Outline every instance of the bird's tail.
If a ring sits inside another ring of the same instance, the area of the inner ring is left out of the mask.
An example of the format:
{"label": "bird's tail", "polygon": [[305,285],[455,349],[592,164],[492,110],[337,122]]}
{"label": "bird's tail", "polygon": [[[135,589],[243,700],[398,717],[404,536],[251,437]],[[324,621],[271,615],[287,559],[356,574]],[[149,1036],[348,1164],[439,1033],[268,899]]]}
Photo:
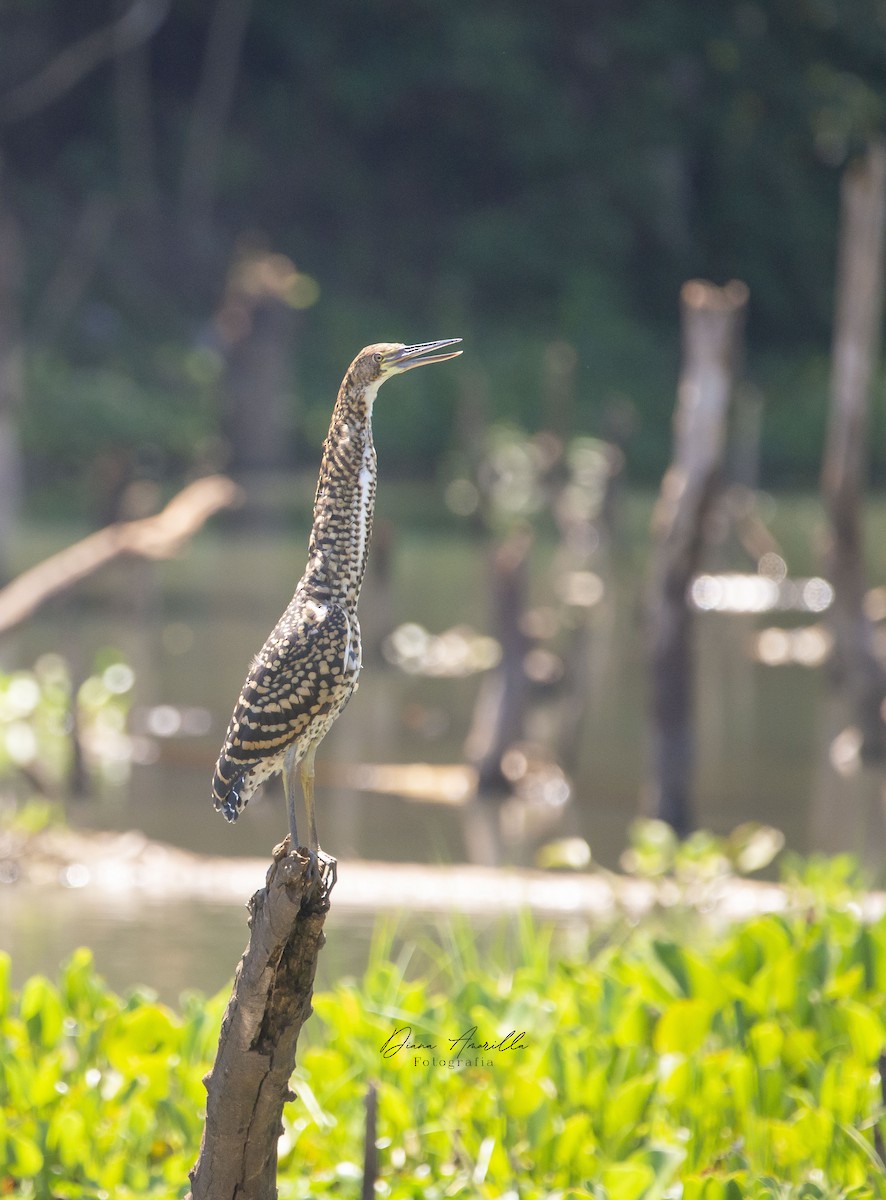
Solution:
{"label": "bird's tail", "polygon": [[236,768],[223,754],[216,765],[212,783],[212,796],[214,807],[230,822],[235,822],[246,804],[246,798],[241,794],[244,772]]}

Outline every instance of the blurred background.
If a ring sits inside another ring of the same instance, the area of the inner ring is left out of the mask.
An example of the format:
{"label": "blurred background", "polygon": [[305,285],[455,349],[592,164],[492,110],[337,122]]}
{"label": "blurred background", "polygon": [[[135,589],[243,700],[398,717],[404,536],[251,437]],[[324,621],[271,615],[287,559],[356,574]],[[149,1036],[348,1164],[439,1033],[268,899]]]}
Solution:
{"label": "blurred background", "polygon": [[[0,599],[0,794],[20,840],[64,818],[78,829],[128,831],[208,854],[265,855],[286,829],[277,784],[231,829],[210,808],[209,774],[247,664],[286,604],[303,567],[320,448],[342,372],[365,343],[463,337],[461,359],[387,387],[375,415],[381,478],[375,542],[362,608],[367,669],[360,689],[318,759],[320,841],[341,858],[617,867],[635,817],[658,812],[650,783],[646,630],[654,499],[673,454],[672,424],[681,365],[680,289],[687,279],[741,280],[749,289],[715,505],[703,512],[703,551],[690,594],[697,696],[691,801],[678,824],[724,833],[748,821],[777,827],[796,850],[855,850],[877,865],[883,846],[883,782],[834,698],[825,512],[818,491],[828,418],[841,178],[884,126],[886,10],[871,1],[474,4],[464,0],[295,5],[285,0],[109,0],[93,5],[7,0],[0,20],[0,571],[24,586]],[[125,979],[117,928],[103,903],[71,905],[90,877],[49,859],[61,885],[52,932],[26,886],[4,888],[14,917],[2,935],[22,976],[83,939],[105,944]],[[886,468],[886,375],[874,370],[863,463],[876,490]],[[875,489],[866,501],[864,560],[870,585],[886,579],[886,507]],[[183,528],[149,524],[167,501],[206,476],[208,493],[185,492]],[[120,521],[147,522],[126,542],[81,540]],[[205,977],[206,987],[225,978],[232,960],[207,943]],[[22,882],[23,841],[4,858],[7,882]],[[876,636],[886,605],[876,588],[865,609]],[[132,940],[132,971],[151,960],[147,941]],[[196,927],[181,928],[183,958],[192,965]],[[156,914],[133,905],[149,943]],[[232,946],[242,939],[241,913],[231,913]],[[49,559],[51,578],[21,574]]]}

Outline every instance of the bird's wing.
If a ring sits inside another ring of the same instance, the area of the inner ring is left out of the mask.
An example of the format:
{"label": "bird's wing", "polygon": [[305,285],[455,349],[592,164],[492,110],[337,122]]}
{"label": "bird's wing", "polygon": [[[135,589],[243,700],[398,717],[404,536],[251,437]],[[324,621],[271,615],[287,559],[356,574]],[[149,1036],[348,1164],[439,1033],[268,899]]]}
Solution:
{"label": "bird's wing", "polygon": [[[287,749],[315,725],[322,726],[336,704],[341,702],[352,631],[347,613],[338,605],[320,605],[309,602],[291,605],[251,665],[229,725],[213,780],[213,802],[232,820],[236,818],[258,781],[280,769],[280,760]],[[247,779],[254,770],[257,778]]]}

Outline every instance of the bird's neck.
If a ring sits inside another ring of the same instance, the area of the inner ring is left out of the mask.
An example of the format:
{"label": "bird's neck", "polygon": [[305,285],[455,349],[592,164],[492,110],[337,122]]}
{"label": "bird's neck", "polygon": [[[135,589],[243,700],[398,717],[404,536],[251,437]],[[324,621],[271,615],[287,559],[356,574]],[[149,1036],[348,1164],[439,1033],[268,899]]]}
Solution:
{"label": "bird's neck", "polygon": [[339,603],[351,611],[355,610],[363,580],[371,541],[376,485],[377,469],[371,422],[375,389],[349,389],[346,379],[339,393],[324,447],[314,506],[314,518],[309,550],[309,560],[303,583],[321,601]]}

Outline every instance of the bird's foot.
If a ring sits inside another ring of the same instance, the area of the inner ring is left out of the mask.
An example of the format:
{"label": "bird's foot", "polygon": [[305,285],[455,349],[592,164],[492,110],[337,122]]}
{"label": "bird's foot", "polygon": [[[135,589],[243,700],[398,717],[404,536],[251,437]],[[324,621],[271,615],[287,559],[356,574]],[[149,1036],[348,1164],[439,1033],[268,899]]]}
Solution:
{"label": "bird's foot", "polygon": [[337,859],[318,848],[317,855],[319,862],[324,890],[327,898],[337,882]]}
{"label": "bird's foot", "polygon": [[324,903],[328,901],[329,896],[337,880],[337,860],[333,857],[318,848],[316,851],[309,848],[300,847],[298,852],[300,857],[307,857],[306,875],[309,886],[310,894],[319,896]]}
{"label": "bird's foot", "polygon": [[329,896],[337,881],[337,861],[334,857],[319,849],[315,851],[303,846],[292,848],[291,838],[289,834],[273,849],[273,857],[276,862],[292,857],[302,864],[307,882],[306,900],[313,904],[319,900],[321,906],[327,906]]}

